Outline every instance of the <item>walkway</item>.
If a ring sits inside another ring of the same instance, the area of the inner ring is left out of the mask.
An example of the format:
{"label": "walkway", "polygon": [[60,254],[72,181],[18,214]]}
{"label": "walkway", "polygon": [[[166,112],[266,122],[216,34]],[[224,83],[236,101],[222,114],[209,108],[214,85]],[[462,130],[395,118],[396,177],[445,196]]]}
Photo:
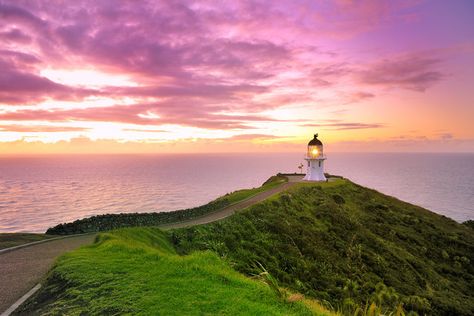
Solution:
{"label": "walkway", "polygon": [[82,245],[91,244],[95,238],[95,234],[90,234],[49,241],[0,254],[0,313],[6,310],[21,297],[41,281],[52,266],[56,258],[66,252],[77,248]]}
{"label": "walkway", "polygon": [[[49,241],[0,254],[0,313],[7,309],[21,297],[41,281],[42,277],[48,272],[57,257],[80,246],[92,243],[96,234],[90,234]],[[160,228],[169,229],[204,224],[220,220],[229,216],[240,210],[262,201],[269,197],[286,190],[302,180],[302,176],[288,176],[289,181],[269,190],[259,193],[247,199],[220,210],[189,221],[182,222],[160,226]]]}
{"label": "walkway", "polygon": [[288,176],[289,181],[278,186],[263,192],[257,194],[247,199],[224,208],[218,211],[204,215],[201,217],[182,222],[163,225],[158,226],[164,229],[169,229],[187,227],[197,225],[205,224],[223,219],[233,214],[237,211],[248,207],[264,200],[271,196],[286,190],[297,183],[301,181],[303,176]]}

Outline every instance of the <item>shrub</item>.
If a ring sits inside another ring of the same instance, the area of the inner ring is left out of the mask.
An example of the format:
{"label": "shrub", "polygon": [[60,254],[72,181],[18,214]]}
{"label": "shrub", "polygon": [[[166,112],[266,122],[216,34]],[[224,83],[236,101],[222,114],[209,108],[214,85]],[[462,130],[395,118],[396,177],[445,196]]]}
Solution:
{"label": "shrub", "polygon": [[78,220],[71,223],[60,224],[47,230],[46,234],[59,235],[79,234],[82,233],[106,231],[126,227],[153,226],[188,220],[222,209],[230,204],[228,199],[219,199],[199,207],[188,209],[169,212],[151,213],[131,213],[109,214],[100,215]]}
{"label": "shrub", "polygon": [[339,194],[336,194],[332,195],[332,197],[335,202],[336,203],[340,205],[345,203],[345,199],[340,195]]}

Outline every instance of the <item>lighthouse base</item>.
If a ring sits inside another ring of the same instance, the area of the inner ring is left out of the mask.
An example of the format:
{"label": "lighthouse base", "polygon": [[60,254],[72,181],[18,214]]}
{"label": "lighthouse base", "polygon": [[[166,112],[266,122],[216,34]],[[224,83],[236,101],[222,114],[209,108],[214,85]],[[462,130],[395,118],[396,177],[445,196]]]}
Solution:
{"label": "lighthouse base", "polygon": [[325,158],[322,158],[318,159],[306,159],[308,162],[308,166],[306,176],[302,179],[305,181],[325,181],[327,180],[324,174],[324,162]]}

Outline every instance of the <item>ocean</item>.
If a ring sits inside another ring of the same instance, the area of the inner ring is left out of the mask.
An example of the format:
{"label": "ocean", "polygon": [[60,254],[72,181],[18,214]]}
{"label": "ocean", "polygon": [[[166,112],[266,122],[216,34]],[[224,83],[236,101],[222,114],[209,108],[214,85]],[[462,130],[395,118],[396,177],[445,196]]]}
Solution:
{"label": "ocean", "polygon": [[[0,157],[0,232],[44,232],[47,228],[63,222],[67,222],[94,215],[107,213],[169,211],[202,205],[224,194],[238,189],[260,186],[267,178],[279,172],[296,172],[299,164],[303,162],[303,155],[298,153],[247,154],[112,155],[17,157]],[[460,222],[474,218],[474,154],[356,153],[329,153],[325,166],[326,172],[343,176],[355,182],[452,218]]]}

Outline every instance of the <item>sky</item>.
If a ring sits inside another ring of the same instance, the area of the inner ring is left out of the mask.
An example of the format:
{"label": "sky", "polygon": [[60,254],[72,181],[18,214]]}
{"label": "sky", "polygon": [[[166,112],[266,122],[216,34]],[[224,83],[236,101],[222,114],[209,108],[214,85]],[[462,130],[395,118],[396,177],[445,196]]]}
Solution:
{"label": "sky", "polygon": [[44,1],[0,0],[0,154],[157,153],[258,152],[304,152],[307,143],[317,131],[328,152],[474,152],[474,2],[469,0],[438,1],[368,1],[364,0],[310,1]]}

